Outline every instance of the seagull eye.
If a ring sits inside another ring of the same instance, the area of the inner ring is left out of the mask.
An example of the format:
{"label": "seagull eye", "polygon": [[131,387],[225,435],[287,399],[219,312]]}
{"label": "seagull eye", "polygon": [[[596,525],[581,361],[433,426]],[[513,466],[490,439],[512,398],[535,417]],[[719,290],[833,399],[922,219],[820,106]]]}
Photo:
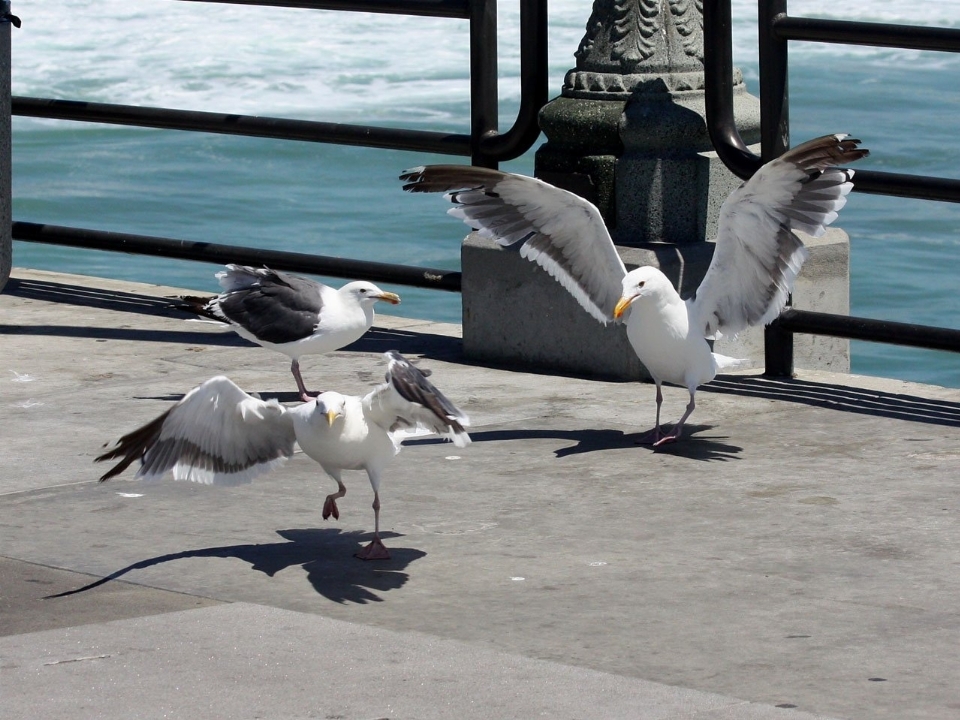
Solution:
{"label": "seagull eye", "polygon": [[638,288],[642,288],[644,286],[645,282],[646,281],[640,281],[638,284]]}

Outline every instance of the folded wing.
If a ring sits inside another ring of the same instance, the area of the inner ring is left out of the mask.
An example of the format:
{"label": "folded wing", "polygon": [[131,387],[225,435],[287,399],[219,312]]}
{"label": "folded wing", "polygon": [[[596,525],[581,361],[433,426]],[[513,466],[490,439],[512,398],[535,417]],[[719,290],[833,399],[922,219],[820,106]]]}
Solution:
{"label": "folded wing", "polygon": [[717,240],[713,259],[694,297],[690,300],[692,315],[701,324],[705,336],[711,336],[718,331],[734,334],[748,326],[770,323],[782,310],[808,252],[793,230],[799,230],[818,238],[835,219],[853,186],[853,171],[835,167],[839,164],[852,162],[868,155],[868,150],[859,148],[860,141],[843,135],[828,135],[799,145],[767,164],[728,197],[721,207]]}
{"label": "folded wing", "polygon": [[456,205],[448,213],[476,229],[484,236],[495,240],[502,246],[518,250],[521,256],[536,263],[553,277],[597,320],[604,323],[613,321],[613,312],[621,292],[621,283],[626,271],[597,208],[585,199],[534,178],[477,167],[453,165],[434,165],[415,168],[404,172],[399,178],[407,183],[402,188],[410,192],[445,192],[445,198]]}
{"label": "folded wing", "polygon": [[153,421],[122,437],[114,448],[96,458],[97,462],[120,459],[119,463],[101,477],[101,482],[117,475],[138,458],[141,464],[136,476],[155,480],[171,470],[176,480],[188,480],[205,484],[232,485],[247,482],[278,465],[293,454],[296,440],[292,421],[284,407],[274,400],[264,402],[247,394],[226,377],[217,376],[190,391],[184,398]]}

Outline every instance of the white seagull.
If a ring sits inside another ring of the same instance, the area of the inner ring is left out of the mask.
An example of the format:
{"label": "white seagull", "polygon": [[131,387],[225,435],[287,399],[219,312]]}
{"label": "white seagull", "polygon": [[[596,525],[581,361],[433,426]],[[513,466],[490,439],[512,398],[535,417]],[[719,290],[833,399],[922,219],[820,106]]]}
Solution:
{"label": "white seagull", "polygon": [[[404,190],[415,192],[446,192],[445,198],[456,205],[447,212],[543,268],[574,296],[581,306],[602,324],[625,319],[630,344],[656,383],[657,418],[651,438],[655,445],[676,441],[695,406],[696,387],[715,378],[717,371],[743,362],[713,353],[707,341],[720,333],[734,334],[749,326],[769,323],[780,314],[808,252],[792,230],[800,230],[818,238],[836,218],[851,190],[854,171],[835,167],[869,155],[856,139],[838,133],[815,139],[795,147],[762,167],[726,199],[720,210],[718,234],[711,264],[694,296],[684,301],[664,274],[650,265],[627,272],[596,207],[583,198],[533,178],[478,167],[447,165],[423,166],[403,172]],[[660,433],[661,383],[667,382],[685,386],[691,395],[686,411],[668,435]]]}
{"label": "white seagull", "polygon": [[291,357],[291,367],[301,398],[306,403],[313,395],[307,391],[300,373],[299,358],[304,355],[330,353],[358,340],[373,325],[375,301],[383,300],[395,305],[400,303],[400,296],[391,292],[385,292],[370,282],[358,281],[347,283],[338,290],[307,278],[268,269],[230,264],[216,276],[224,292],[216,296],[206,298],[182,297],[192,311],[203,316],[229,325],[239,335],[266,348],[272,349]]}
{"label": "white seagull", "polygon": [[386,381],[361,398],[329,391],[289,409],[275,400],[263,401],[246,393],[225,376],[217,376],[196,387],[156,419],[120,438],[115,447],[97,457],[95,461],[121,460],[100,478],[101,483],[117,475],[139,458],[138,478],[158,479],[171,469],[174,479],[217,485],[234,485],[247,482],[277,466],[293,455],[296,443],[338,484],[338,491],[327,496],[322,509],[322,518],[340,518],[336,500],[347,493],[341,478],[342,470],[365,470],[374,492],[375,539],[356,555],[364,560],[390,557],[379,536],[380,482],[384,469],[400,448],[404,428],[417,428],[445,436],[461,448],[469,444],[468,418],[426,378],[427,373],[416,368],[396,351],[388,351]]}

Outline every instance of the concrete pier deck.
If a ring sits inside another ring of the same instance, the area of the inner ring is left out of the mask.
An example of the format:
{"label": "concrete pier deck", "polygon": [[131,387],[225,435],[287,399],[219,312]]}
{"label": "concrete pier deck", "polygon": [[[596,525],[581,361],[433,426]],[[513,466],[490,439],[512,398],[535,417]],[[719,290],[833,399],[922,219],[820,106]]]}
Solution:
{"label": "concrete pier deck", "polygon": [[[754,373],[726,376],[701,389],[687,440],[655,452],[634,442],[654,422],[654,387],[476,366],[462,360],[459,327],[379,315],[375,329],[350,349],[302,362],[308,386],[361,394],[382,379],[381,351],[394,348],[432,368],[435,384],[471,415],[473,444],[462,450],[430,438],[409,440],[384,477],[381,518],[392,560],[366,563],[352,557],[373,531],[372,495],[364,473],[346,473],[340,521],[320,519],[321,500],[335,485],[302,453],[268,476],[236,489],[131,480],[132,473],[99,485],[104,467],[92,464],[102,445],[159,414],[185,392],[214,374],[226,373],[247,390],[295,402],[288,360],[167,308],[176,289],[16,269],[0,302],[0,715],[4,718],[526,718],[753,719],[851,718],[872,719],[960,718],[960,391],[872,378],[806,372],[791,382],[765,380]],[[673,421],[686,403],[685,390],[667,389],[664,415]]]}

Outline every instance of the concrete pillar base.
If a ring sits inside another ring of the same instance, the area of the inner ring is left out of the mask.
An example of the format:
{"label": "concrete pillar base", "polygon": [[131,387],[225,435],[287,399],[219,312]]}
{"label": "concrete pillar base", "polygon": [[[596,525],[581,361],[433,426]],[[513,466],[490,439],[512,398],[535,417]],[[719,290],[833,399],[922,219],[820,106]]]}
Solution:
{"label": "concrete pillar base", "polygon": [[[461,255],[463,286],[463,332],[465,356],[473,360],[583,376],[621,380],[649,380],[649,376],[630,347],[623,325],[603,326],[586,313],[548,274],[515,252],[502,249],[494,242],[471,232],[463,241]],[[849,310],[849,237],[841,229],[832,228],[818,240],[801,235],[811,254],[796,284],[793,301],[796,308],[846,314]],[[713,243],[684,244],[651,243],[638,247],[618,247],[628,270],[641,265],[656,265],[679,287],[683,298],[693,294],[712,259]],[[795,348],[796,367],[844,372],[849,371],[849,343],[844,339],[798,335]],[[715,349],[722,354],[755,360],[758,370],[763,364],[763,329],[754,327],[734,337],[718,339]]]}

